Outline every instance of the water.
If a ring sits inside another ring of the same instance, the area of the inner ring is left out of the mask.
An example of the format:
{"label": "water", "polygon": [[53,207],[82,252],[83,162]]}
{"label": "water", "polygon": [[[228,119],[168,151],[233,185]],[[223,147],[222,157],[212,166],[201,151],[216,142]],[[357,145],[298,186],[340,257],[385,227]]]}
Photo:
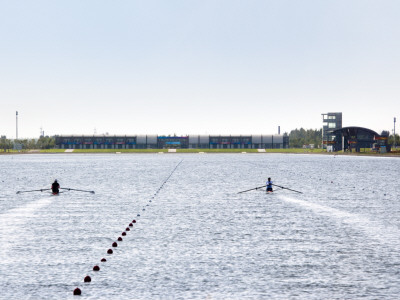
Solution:
{"label": "water", "polygon": [[[72,291],[78,286],[82,291],[82,299],[361,299],[397,299],[400,291],[400,190],[398,182],[400,162],[398,158],[346,157],[339,156],[262,154],[174,154],[68,155],[0,155],[0,299],[76,299]],[[63,187],[97,191],[96,194],[68,191],[58,196],[51,196],[46,192],[35,192],[16,195],[16,191],[47,188],[56,177]],[[276,184],[305,192],[301,194],[278,188],[272,196],[257,190],[241,194],[236,192],[263,185],[269,175]],[[111,246],[133,219],[138,220],[115,249]],[[92,283],[82,282],[86,274],[92,277]],[[94,265],[100,265],[100,272],[91,271]],[[106,254],[111,247],[115,254]],[[104,257],[108,262],[99,262]]]}

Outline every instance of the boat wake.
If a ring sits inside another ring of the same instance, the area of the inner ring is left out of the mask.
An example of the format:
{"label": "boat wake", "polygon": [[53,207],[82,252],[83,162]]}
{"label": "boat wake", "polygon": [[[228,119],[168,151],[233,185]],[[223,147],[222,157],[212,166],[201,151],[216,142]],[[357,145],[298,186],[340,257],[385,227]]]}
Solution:
{"label": "boat wake", "polygon": [[[21,243],[25,239],[22,237],[24,234],[24,226],[33,216],[34,218],[36,212],[50,204],[52,200],[52,197],[46,197],[40,199],[36,201],[31,202],[21,207],[14,208],[9,210],[4,213],[0,214],[0,249],[4,257],[12,257],[12,248]],[[0,260],[0,264],[3,260]]]}
{"label": "boat wake", "polygon": [[363,232],[371,238],[392,246],[398,248],[398,238],[400,235],[400,229],[392,225],[390,226],[384,224],[383,222],[371,220],[364,216],[361,216],[357,214],[351,213],[338,209],[303,200],[298,199],[282,195],[279,195],[278,198],[283,201],[293,204],[312,211],[317,214],[336,219],[339,222],[343,224],[349,224],[352,228]]}
{"label": "boat wake", "polygon": [[325,206],[311,202],[306,201],[289,197],[283,195],[279,195],[279,198],[284,201],[287,202],[295,204],[311,210],[315,212],[316,213],[325,215],[329,216],[333,216],[337,218],[349,218],[350,220],[354,218],[355,216],[354,214],[343,211],[333,208]]}

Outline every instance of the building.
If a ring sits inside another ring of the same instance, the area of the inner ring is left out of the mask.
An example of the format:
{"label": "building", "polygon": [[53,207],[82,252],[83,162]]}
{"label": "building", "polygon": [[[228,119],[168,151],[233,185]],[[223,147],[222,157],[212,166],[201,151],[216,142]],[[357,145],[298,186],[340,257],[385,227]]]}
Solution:
{"label": "building", "polygon": [[342,114],[341,112],[337,112],[335,113],[330,113],[322,114],[323,118],[322,137],[322,148],[326,149],[331,150],[331,149],[330,145],[334,144],[335,135],[332,133],[336,130],[342,128]]}
{"label": "building", "polygon": [[374,149],[382,153],[389,152],[390,150],[390,146],[388,143],[388,133],[383,132],[380,136],[377,132],[370,129],[365,128],[361,127],[343,127],[345,128],[338,129],[332,132],[334,139],[331,145],[333,147],[332,151],[340,151],[342,150],[352,152],[352,151],[359,152],[363,149]]}
{"label": "building", "polygon": [[183,149],[281,149],[288,148],[289,144],[289,138],[287,134],[281,135],[200,135],[178,136],[139,135],[128,136],[126,135],[111,136],[107,135],[80,136],[70,135],[61,135],[55,136],[55,147],[59,149],[168,149],[166,148]]}

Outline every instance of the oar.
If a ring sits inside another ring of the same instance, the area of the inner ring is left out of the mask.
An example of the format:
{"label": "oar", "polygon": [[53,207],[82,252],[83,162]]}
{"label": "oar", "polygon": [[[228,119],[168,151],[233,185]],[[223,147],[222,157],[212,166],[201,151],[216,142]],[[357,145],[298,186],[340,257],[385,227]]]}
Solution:
{"label": "oar", "polygon": [[28,192],[33,192],[38,191],[42,192],[48,190],[50,190],[50,188],[47,188],[45,189],[32,190],[26,191],[17,191],[16,194],[18,194]]}
{"label": "oar", "polygon": [[285,189],[299,193],[303,193],[302,192],[291,189],[284,187],[278,185],[272,184],[274,186],[279,187],[283,189]]}
{"label": "oar", "polygon": [[63,189],[76,191],[87,192],[94,194],[96,192],[92,191],[84,190],[69,188],[60,188]]}
{"label": "oar", "polygon": [[258,187],[243,191],[239,192],[238,193],[238,194],[250,191],[259,189],[267,186],[265,184],[264,186]]}

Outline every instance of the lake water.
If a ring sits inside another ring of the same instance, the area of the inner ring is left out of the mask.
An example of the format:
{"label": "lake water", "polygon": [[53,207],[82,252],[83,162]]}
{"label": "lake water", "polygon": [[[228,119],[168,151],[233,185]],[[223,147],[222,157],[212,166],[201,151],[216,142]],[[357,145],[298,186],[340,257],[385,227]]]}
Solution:
{"label": "lake water", "polygon": [[[72,292],[78,286],[82,292],[80,299],[397,299],[400,293],[400,191],[399,182],[400,158],[273,154],[129,154],[87,155],[73,154],[33,155],[2,155],[0,159],[0,299],[78,299]],[[58,196],[51,196],[47,191],[16,194],[16,191],[49,188],[54,179],[58,179],[62,187],[96,191],[95,194],[67,190]],[[300,194],[278,188],[272,195],[258,190],[240,194],[236,192],[264,185],[268,176],[278,185],[304,192]],[[126,235],[121,235],[133,219],[137,221]],[[93,279],[89,284],[82,281],[87,274]],[[99,273],[91,270],[96,264],[100,267]],[[114,254],[107,254],[107,249],[113,249]],[[111,247],[116,240],[119,247]]]}

